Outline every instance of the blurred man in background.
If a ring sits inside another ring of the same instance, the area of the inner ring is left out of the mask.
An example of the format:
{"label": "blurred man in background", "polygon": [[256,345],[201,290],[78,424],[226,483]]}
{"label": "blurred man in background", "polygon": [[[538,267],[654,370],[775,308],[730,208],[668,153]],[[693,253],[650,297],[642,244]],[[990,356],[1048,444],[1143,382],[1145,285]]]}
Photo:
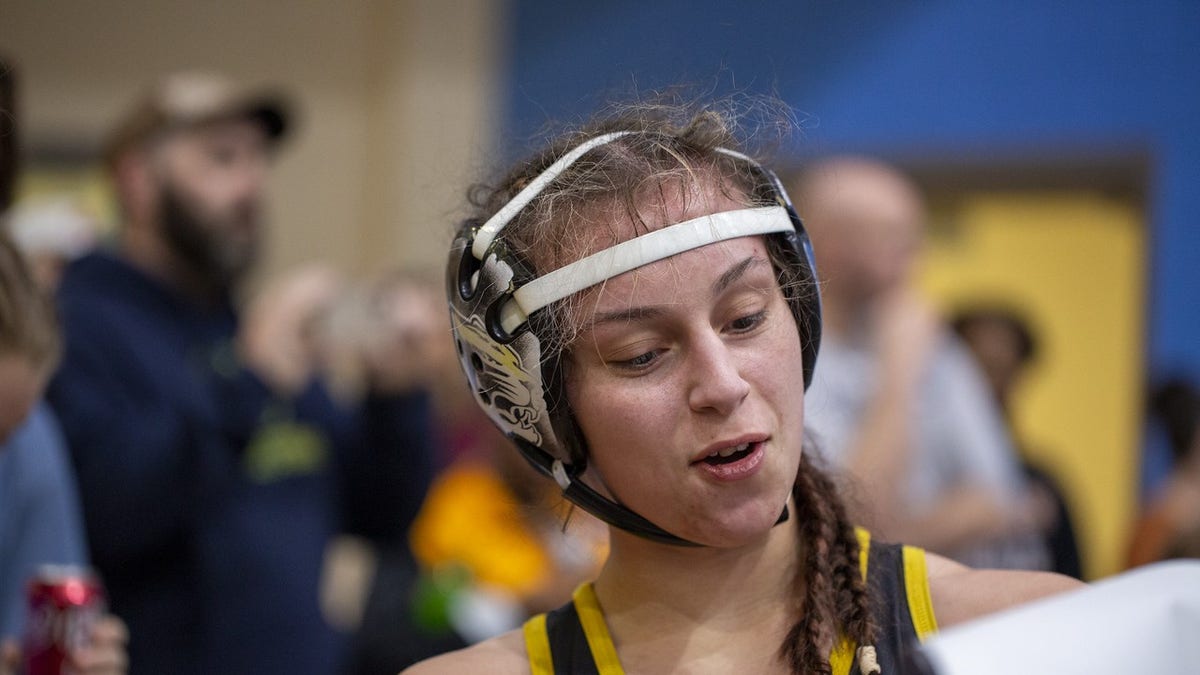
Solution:
{"label": "blurred man in background", "polygon": [[61,419],[79,476],[85,519],[94,560],[109,589],[114,610],[129,622],[131,673],[332,673],[341,657],[342,640],[324,621],[317,598],[325,546],[337,531],[348,531],[378,540],[401,540],[421,501],[431,472],[427,397],[412,374],[421,367],[401,349],[365,354],[371,388],[361,407],[350,412],[333,403],[318,378],[309,328],[321,292],[253,303],[254,312],[241,318],[232,300],[261,253],[266,182],[274,152],[288,127],[288,107],[278,95],[244,90],[218,75],[185,72],[169,76],[152,87],[122,119],[109,138],[105,157],[123,217],[116,248],[87,255],[68,267],[58,294],[66,341],[63,364],[50,387],[49,398]]}
{"label": "blurred man in background", "polygon": [[805,401],[810,428],[816,433],[817,449],[854,479],[853,494],[862,511],[856,517],[889,539],[910,542],[978,567],[1045,568],[1046,552],[1035,534],[1049,507],[1028,494],[1002,420],[970,355],[950,334],[912,285],[912,272],[927,217],[922,196],[911,181],[891,167],[870,159],[834,158],[811,165],[796,182],[796,202],[811,235],[821,278],[825,320],[821,356]]}

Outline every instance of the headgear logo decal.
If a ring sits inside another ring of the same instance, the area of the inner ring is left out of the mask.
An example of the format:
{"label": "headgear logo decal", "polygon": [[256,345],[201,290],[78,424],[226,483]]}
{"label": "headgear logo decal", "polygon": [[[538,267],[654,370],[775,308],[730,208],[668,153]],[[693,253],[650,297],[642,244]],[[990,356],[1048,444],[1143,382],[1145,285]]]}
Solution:
{"label": "headgear logo decal", "polygon": [[[504,431],[518,435],[536,445],[542,444],[542,436],[537,427],[543,412],[535,401],[533,387],[540,389],[541,383],[532,383],[522,357],[508,345],[500,344],[492,340],[478,315],[466,317],[455,307],[454,314],[457,335],[473,349],[464,349],[461,357],[471,385],[477,396],[481,398],[487,413]],[[472,355],[479,355],[479,362],[472,363]]]}

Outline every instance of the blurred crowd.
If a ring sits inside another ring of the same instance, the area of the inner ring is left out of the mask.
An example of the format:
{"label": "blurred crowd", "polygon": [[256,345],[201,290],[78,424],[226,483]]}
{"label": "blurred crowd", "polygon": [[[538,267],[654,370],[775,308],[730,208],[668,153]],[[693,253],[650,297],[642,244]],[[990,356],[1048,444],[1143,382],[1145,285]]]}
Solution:
{"label": "blurred crowd", "polygon": [[[287,271],[252,289],[246,280],[263,254],[267,180],[276,154],[289,139],[293,102],[277,93],[245,89],[219,75],[183,71],[152,84],[113,126],[102,157],[122,218],[110,236],[64,199],[10,206],[16,165],[11,141],[5,145],[0,310],[0,636],[7,640],[0,672],[19,667],[25,582],[45,563],[91,566],[105,583],[109,613],[78,657],[85,673],[393,673],[419,659],[509,630],[531,615],[560,605],[603,564],[608,544],[600,524],[565,504],[485,419],[462,384],[439,281],[402,269],[373,278],[354,278],[322,261]],[[1017,309],[981,305],[944,318],[915,290],[913,272],[928,215],[922,193],[904,173],[875,159],[844,157],[811,162],[788,186],[812,236],[823,287],[824,334],[814,382],[805,399],[811,450],[838,471],[857,520],[882,538],[913,543],[975,566],[1056,570],[1079,578],[1084,570],[1069,501],[1052,472],[1033,463],[1012,422],[1012,401],[1038,351],[1035,330]],[[1149,500],[1130,542],[1129,565],[1200,554],[1200,392],[1182,378],[1155,390],[1150,412],[1168,428],[1177,463],[1165,487]],[[14,110],[12,69],[0,65],[7,93],[0,105]],[[361,555],[330,555],[348,540]]]}

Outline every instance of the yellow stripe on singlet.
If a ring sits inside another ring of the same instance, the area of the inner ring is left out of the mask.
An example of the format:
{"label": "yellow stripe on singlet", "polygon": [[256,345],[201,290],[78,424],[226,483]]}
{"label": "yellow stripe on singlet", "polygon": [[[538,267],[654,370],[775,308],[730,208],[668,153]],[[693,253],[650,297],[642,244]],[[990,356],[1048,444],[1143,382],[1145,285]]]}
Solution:
{"label": "yellow stripe on singlet", "polygon": [[546,614],[542,613],[531,618],[522,626],[526,645],[526,650],[531,670],[531,675],[554,675],[551,653],[546,626]]}
{"label": "yellow stripe on singlet", "polygon": [[[855,643],[845,636],[841,636],[830,655],[829,661],[833,675],[848,675],[853,662],[855,647]],[[865,529],[856,527],[855,532],[859,545],[859,564],[862,577],[865,583],[867,576],[870,543],[870,532]]]}
{"label": "yellow stripe on singlet", "polygon": [[905,545],[902,549],[905,587],[910,613],[917,636],[922,643],[929,635],[937,632],[938,628],[933,609],[928,580],[925,550]]}
{"label": "yellow stripe on singlet", "polygon": [[[588,583],[578,587],[573,595],[574,605],[599,674],[604,675],[625,675],[592,585]],[[916,632],[921,641],[938,630],[930,596],[924,551],[918,548],[906,546],[902,549],[905,587],[910,612]],[[532,675],[554,675],[546,624],[546,614],[540,614],[525,622],[523,629]],[[849,675],[856,645],[843,635],[831,653],[829,661],[833,675]],[[855,528],[860,547],[859,556],[860,572],[866,581],[871,540],[868,530]]]}
{"label": "yellow stripe on singlet", "polygon": [[592,584],[586,583],[579,586],[573,594],[574,603],[599,675],[625,675],[623,671]]}
{"label": "yellow stripe on singlet", "polygon": [[855,533],[860,548],[859,557],[860,573],[865,583],[867,578],[868,564],[868,556],[871,540],[871,535],[869,531],[860,527],[855,527]]}

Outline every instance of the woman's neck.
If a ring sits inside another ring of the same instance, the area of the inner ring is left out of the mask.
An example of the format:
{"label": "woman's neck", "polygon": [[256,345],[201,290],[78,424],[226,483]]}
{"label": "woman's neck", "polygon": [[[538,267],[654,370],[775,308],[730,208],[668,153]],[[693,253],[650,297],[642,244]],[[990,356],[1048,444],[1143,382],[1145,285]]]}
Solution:
{"label": "woman's neck", "polygon": [[803,589],[797,588],[796,573],[800,554],[795,520],[777,525],[760,541],[737,549],[691,548],[659,545],[622,532],[613,532],[610,557],[594,586],[625,668],[650,672],[682,671],[709,672],[769,672],[783,667],[776,654],[797,615],[796,608]]}

